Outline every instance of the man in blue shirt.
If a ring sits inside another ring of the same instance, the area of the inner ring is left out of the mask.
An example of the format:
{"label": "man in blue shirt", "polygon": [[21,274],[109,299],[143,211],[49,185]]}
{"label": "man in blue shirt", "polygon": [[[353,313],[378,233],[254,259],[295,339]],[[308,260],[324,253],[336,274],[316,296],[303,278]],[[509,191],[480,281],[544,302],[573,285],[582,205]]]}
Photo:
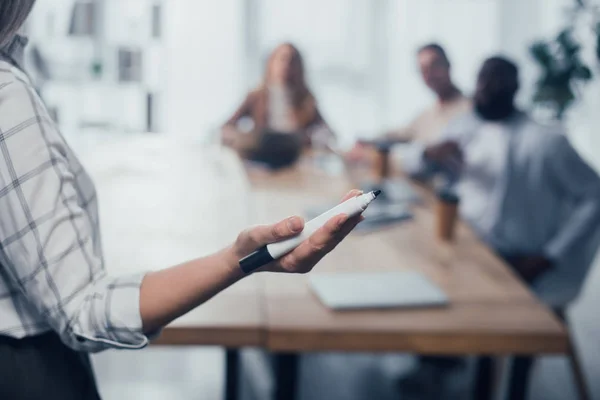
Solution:
{"label": "man in blue shirt", "polygon": [[485,242],[512,267],[515,272],[530,285],[539,298],[556,310],[562,311],[578,294],[600,242],[600,179],[596,173],[575,151],[559,127],[542,125],[516,108],[514,100],[519,87],[518,70],[515,64],[503,57],[492,57],[484,62],[478,76],[473,110],[451,122],[437,143],[427,146],[414,145],[410,152],[404,153],[401,162],[405,171],[416,176],[440,173],[449,178],[453,188],[460,198],[460,215]]}

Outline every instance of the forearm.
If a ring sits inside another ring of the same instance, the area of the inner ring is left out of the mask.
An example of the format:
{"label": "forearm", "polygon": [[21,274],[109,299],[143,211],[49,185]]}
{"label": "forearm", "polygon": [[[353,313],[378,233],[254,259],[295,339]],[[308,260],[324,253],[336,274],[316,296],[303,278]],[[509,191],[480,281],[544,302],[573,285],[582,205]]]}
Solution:
{"label": "forearm", "polygon": [[205,302],[212,297],[241,279],[244,275],[238,265],[237,260],[228,249],[209,256],[193,260],[164,270],[148,273],[143,280],[140,290],[140,310],[144,333],[154,332],[163,327],[173,320]]}
{"label": "forearm", "polygon": [[561,224],[554,237],[547,244],[545,251],[546,256],[559,264],[571,251],[577,243],[588,240],[593,234],[600,221],[600,177],[578,154],[563,134],[549,135],[542,153],[548,174],[558,191],[557,195],[564,196],[565,204],[570,204],[570,211],[568,217]]}
{"label": "forearm", "polygon": [[404,127],[396,129],[387,131],[380,137],[385,140],[403,142],[409,142],[415,139],[414,138],[412,132],[414,131],[409,127]]}
{"label": "forearm", "polygon": [[552,240],[547,245],[545,251],[545,255],[554,261],[561,261],[569,252],[575,244],[591,235],[597,227],[600,222],[600,207],[597,200],[600,199],[600,192],[595,196],[591,196],[587,199],[579,203],[575,211],[573,211]]}

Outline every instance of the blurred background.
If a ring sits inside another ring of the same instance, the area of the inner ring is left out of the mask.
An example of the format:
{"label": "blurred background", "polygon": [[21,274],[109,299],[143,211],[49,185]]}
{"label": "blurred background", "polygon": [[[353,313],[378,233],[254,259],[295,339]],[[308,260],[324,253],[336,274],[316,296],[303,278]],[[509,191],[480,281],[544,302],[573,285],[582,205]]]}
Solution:
{"label": "blurred background", "polygon": [[[477,71],[484,58],[498,52],[507,55],[520,64],[522,82],[521,103],[530,108],[534,82],[541,74],[528,51],[534,41],[552,38],[572,18],[567,9],[575,0],[330,0],[326,1],[224,0],[217,2],[181,0],[97,0],[93,1],[39,0],[27,28],[35,53],[36,76],[46,99],[66,133],[78,135],[88,128],[103,129],[112,132],[158,132],[202,138],[221,125],[245,96],[260,80],[267,57],[276,45],[284,41],[294,42],[305,58],[308,80],[326,119],[343,142],[350,143],[355,137],[372,135],[407,122],[434,98],[422,85],[414,55],[419,45],[435,40],[445,47],[452,61],[453,81],[467,93],[472,92]],[[569,114],[587,114],[598,106],[598,83],[585,87],[585,102],[578,102]],[[573,132],[588,150],[594,142],[589,130],[594,123],[573,116],[567,121],[578,126]],[[581,32],[584,57],[593,57],[593,34]]]}
{"label": "blurred background", "polygon": [[[25,28],[30,40],[27,57],[29,70],[41,94],[65,135],[85,155],[97,154],[94,162],[109,161],[113,153],[97,153],[103,144],[128,137],[151,141],[158,136],[174,141],[209,142],[251,89],[260,82],[269,53],[281,42],[293,41],[305,58],[307,80],[319,103],[319,109],[343,145],[350,147],[357,137],[374,137],[391,128],[403,125],[434,100],[433,94],[424,87],[415,58],[417,48],[424,43],[437,42],[444,46],[451,61],[454,82],[468,95],[474,90],[475,78],[483,59],[501,52],[518,63],[521,76],[520,105],[542,118],[557,119],[535,98],[544,69],[533,57],[535,44],[541,41],[556,45],[555,38],[564,27],[571,26],[578,48],[577,54],[589,67],[592,77],[573,84],[573,100],[567,104],[558,119],[581,154],[592,165],[600,169],[600,71],[596,46],[597,36],[590,27],[595,17],[592,0],[587,12],[575,15],[572,9],[582,2],[572,0],[135,0],[39,0]],[[136,398],[221,398],[223,354],[219,349],[179,349],[153,348],[138,354],[109,352],[95,357],[100,388],[107,399]],[[595,398],[600,399],[600,324],[595,308],[600,302],[600,268],[595,264],[580,302],[574,308],[577,333]],[[531,396],[537,399],[567,399],[574,393],[566,361],[560,357],[545,357]],[[157,359],[164,364],[187,366],[172,374],[152,366]]]}

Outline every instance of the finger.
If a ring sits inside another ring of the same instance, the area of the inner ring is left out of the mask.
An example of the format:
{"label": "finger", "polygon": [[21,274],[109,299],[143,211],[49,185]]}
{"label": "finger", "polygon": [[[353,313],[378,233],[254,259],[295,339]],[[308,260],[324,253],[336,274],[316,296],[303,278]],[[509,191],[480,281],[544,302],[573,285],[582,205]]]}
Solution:
{"label": "finger", "polygon": [[342,229],[349,219],[348,215],[344,214],[341,214],[332,218],[323,226],[314,233],[304,242],[308,245],[308,249],[315,252],[326,250],[331,243],[335,241],[337,234],[341,232]]}
{"label": "finger", "polygon": [[360,190],[356,189],[353,189],[347,193],[342,199],[341,202],[343,202],[352,198],[363,194],[364,193]]}
{"label": "finger", "polygon": [[358,216],[351,218],[344,223],[338,231],[334,233],[332,237],[328,242],[323,251],[327,253],[331,251],[339,245],[354,229],[364,218],[361,216]]}
{"label": "finger", "polygon": [[342,240],[360,223],[364,220],[364,216],[358,215],[348,219],[342,226],[334,235],[335,238],[338,242]]}
{"label": "finger", "polygon": [[267,244],[283,240],[298,234],[304,229],[304,220],[300,217],[294,216],[272,225],[264,225],[255,227],[248,230],[244,239],[247,245],[256,248],[261,247]]}
{"label": "finger", "polygon": [[348,219],[343,215],[336,219],[335,217],[325,226],[320,228],[312,237],[305,241],[296,249],[282,258],[279,264],[286,270],[292,272],[308,272],[327,254],[335,248],[354,228],[363,219],[361,215]]}
{"label": "finger", "polygon": [[320,228],[306,240],[297,247],[294,251],[296,259],[300,262],[310,259],[315,256],[321,256],[335,246],[338,241],[336,235],[341,232],[348,220],[348,215],[342,214],[330,219],[325,225]]}

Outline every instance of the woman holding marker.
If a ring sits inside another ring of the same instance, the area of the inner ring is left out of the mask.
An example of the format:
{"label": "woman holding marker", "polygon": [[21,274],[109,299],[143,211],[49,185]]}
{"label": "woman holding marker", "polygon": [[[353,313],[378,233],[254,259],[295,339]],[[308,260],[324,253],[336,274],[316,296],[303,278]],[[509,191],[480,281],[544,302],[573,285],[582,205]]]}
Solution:
{"label": "woman holding marker", "polygon": [[[0,399],[99,399],[87,353],[113,348],[140,349],[147,345],[150,337],[171,321],[203,303],[246,275],[240,267],[239,260],[268,244],[297,236],[304,230],[304,221],[297,216],[272,225],[251,228],[241,233],[233,244],[217,253],[159,271],[119,277],[108,276],[104,269],[94,185],[51,119],[44,105],[22,69],[22,53],[26,40],[16,34],[36,0],[1,0],[0,8]],[[331,217],[311,235],[282,257],[263,266],[262,271],[297,273],[308,272],[360,222],[361,215],[340,214]],[[358,196],[361,192],[353,191],[346,196],[345,200]]]}

